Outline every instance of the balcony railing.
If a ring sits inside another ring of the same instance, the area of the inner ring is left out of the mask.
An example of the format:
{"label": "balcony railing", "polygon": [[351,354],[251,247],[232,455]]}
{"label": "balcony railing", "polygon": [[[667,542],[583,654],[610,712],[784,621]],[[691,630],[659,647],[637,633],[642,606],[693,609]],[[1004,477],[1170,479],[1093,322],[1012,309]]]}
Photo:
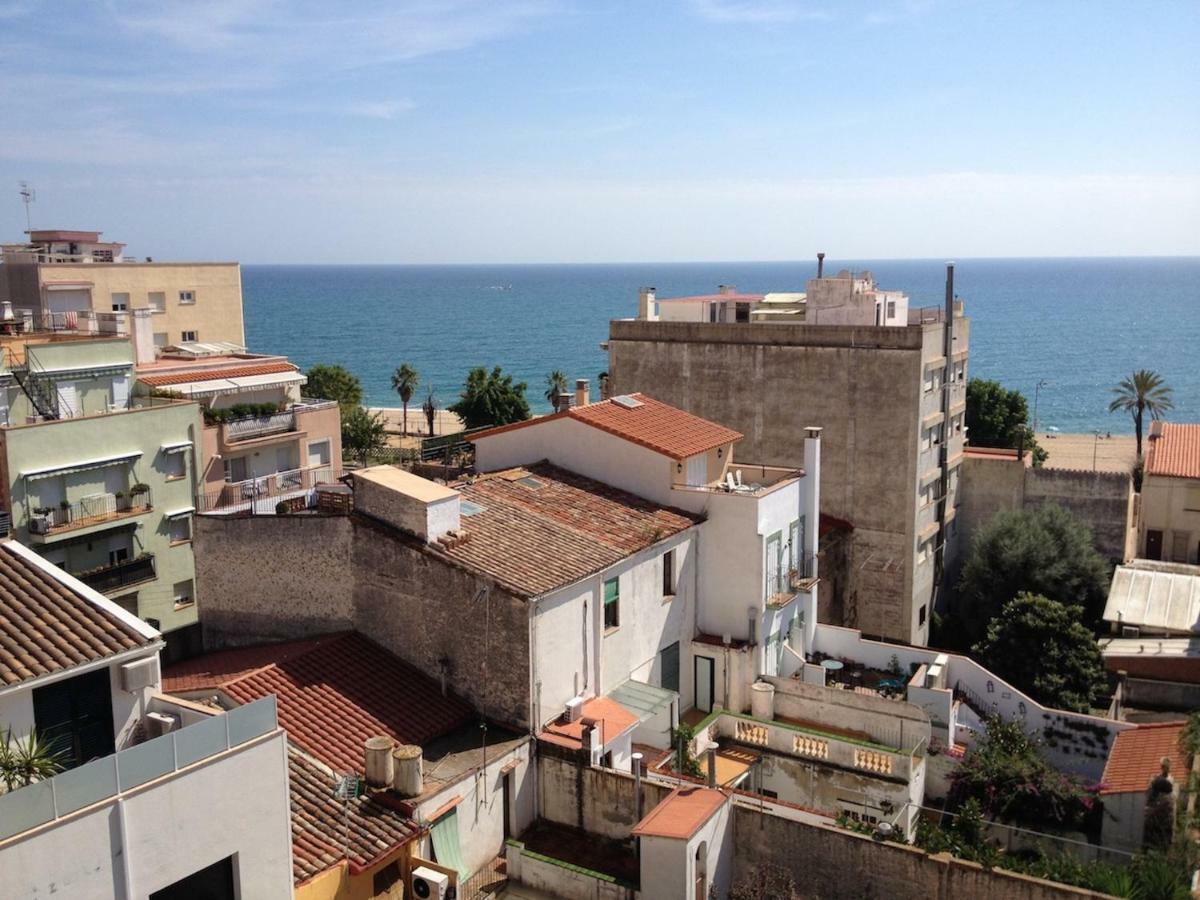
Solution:
{"label": "balcony railing", "polygon": [[46,536],[139,515],[149,511],[153,508],[150,490],[119,496],[115,494],[98,494],[75,503],[53,507],[36,507],[27,516],[26,524],[31,535]]}
{"label": "balcony railing", "polygon": [[43,311],[26,308],[15,308],[13,320],[0,323],[5,333],[65,332],[83,334],[116,335],[126,335],[130,333],[128,311],[102,312],[88,309],[62,312]]}
{"label": "balcony railing", "polygon": [[233,420],[223,426],[225,442],[234,442],[294,431],[296,427],[296,415],[293,409],[267,416],[251,416]]}
{"label": "balcony railing", "polygon": [[792,567],[767,577],[766,596],[768,604],[776,606],[787,605],[797,593],[810,591],[816,582],[816,556],[810,554],[801,557],[793,562]]}
{"label": "balcony railing", "polygon": [[[0,795],[0,841],[57,820],[177,772],[202,761],[230,751],[247,742],[275,731],[278,727],[275,697],[269,696],[224,713],[203,718],[160,736],[37,782]],[[169,712],[169,704],[156,700],[152,703]],[[177,721],[188,722],[188,717],[178,714]]]}
{"label": "balcony railing", "polygon": [[274,514],[276,505],[283,500],[305,499],[305,507],[311,506],[313,488],[319,484],[336,482],[344,472],[340,466],[327,465],[287,470],[237,482],[227,483],[219,490],[199,495],[196,507],[198,512],[235,513],[249,515]]}
{"label": "balcony railing", "polygon": [[103,593],[156,578],[154,555],[149,553],[144,553],[135,558],[95,568],[74,575],[91,588]]}

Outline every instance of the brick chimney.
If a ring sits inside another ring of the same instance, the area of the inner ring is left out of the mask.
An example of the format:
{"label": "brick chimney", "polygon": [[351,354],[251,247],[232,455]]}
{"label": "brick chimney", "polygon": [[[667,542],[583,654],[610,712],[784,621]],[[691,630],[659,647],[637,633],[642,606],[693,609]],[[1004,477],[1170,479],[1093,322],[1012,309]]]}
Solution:
{"label": "brick chimney", "polygon": [[585,406],[590,402],[590,380],[582,377],[575,380],[575,386],[574,405],[578,407]]}

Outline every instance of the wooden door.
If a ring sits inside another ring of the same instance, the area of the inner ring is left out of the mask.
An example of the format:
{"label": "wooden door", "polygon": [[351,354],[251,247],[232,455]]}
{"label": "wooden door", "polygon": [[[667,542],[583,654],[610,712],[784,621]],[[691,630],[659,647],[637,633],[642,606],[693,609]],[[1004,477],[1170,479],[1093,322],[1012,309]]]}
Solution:
{"label": "wooden door", "polygon": [[1146,539],[1145,557],[1150,560],[1162,560],[1163,531],[1158,530],[1147,530]]}

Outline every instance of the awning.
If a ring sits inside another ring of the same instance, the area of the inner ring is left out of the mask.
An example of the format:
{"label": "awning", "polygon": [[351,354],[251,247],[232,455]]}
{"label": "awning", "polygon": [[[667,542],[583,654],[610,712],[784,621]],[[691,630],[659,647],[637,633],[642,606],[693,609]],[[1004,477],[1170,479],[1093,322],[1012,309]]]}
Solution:
{"label": "awning", "polygon": [[164,444],[160,448],[161,452],[165,454],[170,454],[182,452],[190,449],[194,446],[192,441],[182,441]]}
{"label": "awning", "polygon": [[286,387],[292,385],[304,385],[307,381],[306,376],[298,372],[280,373],[189,382],[165,386],[172,391],[177,391],[187,397],[194,398],[205,398],[223,394],[232,394],[259,390],[270,387]]}
{"label": "awning", "polygon": [[142,451],[134,451],[127,453],[64,464],[21,472],[21,477],[32,480],[47,477],[75,473],[134,461],[142,456]]}
{"label": "awning", "polygon": [[644,722],[670,706],[678,697],[677,692],[631,680],[627,680],[606,695],[638,717],[639,722]]}
{"label": "awning", "polygon": [[44,282],[44,288],[48,291],[58,291],[77,290],[81,288],[89,288],[93,286],[93,281],[61,281],[49,282]]}
{"label": "awning", "polygon": [[127,363],[110,363],[91,366],[79,366],[55,369],[38,369],[38,374],[49,378],[62,379],[81,377],[123,376],[132,377],[132,366]]}
{"label": "awning", "polygon": [[195,513],[195,508],[191,506],[188,507],[166,512],[164,516],[168,519],[175,519],[191,515]]}
{"label": "awning", "polygon": [[459,873],[459,883],[464,885],[472,873],[467,869],[461,853],[457,817],[457,810],[455,808],[432,824],[431,835],[436,863],[455,870]]}

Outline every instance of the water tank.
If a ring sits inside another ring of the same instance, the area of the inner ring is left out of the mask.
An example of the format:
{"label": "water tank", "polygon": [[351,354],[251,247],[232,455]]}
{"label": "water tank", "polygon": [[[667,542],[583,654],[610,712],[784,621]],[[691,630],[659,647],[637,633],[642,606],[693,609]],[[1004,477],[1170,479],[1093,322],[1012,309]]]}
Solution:
{"label": "water tank", "polygon": [[393,742],[391,738],[384,736],[375,736],[365,740],[365,769],[366,781],[371,787],[382,788],[387,787],[392,783],[393,769],[392,752]]}
{"label": "water tank", "polygon": [[399,745],[391,753],[394,769],[392,786],[394,791],[404,797],[416,797],[422,792],[423,776],[423,760],[421,747],[416,745]]}
{"label": "water tank", "polygon": [[774,701],[775,689],[774,685],[764,681],[757,681],[751,685],[751,713],[755,718],[769,721],[774,719]]}

